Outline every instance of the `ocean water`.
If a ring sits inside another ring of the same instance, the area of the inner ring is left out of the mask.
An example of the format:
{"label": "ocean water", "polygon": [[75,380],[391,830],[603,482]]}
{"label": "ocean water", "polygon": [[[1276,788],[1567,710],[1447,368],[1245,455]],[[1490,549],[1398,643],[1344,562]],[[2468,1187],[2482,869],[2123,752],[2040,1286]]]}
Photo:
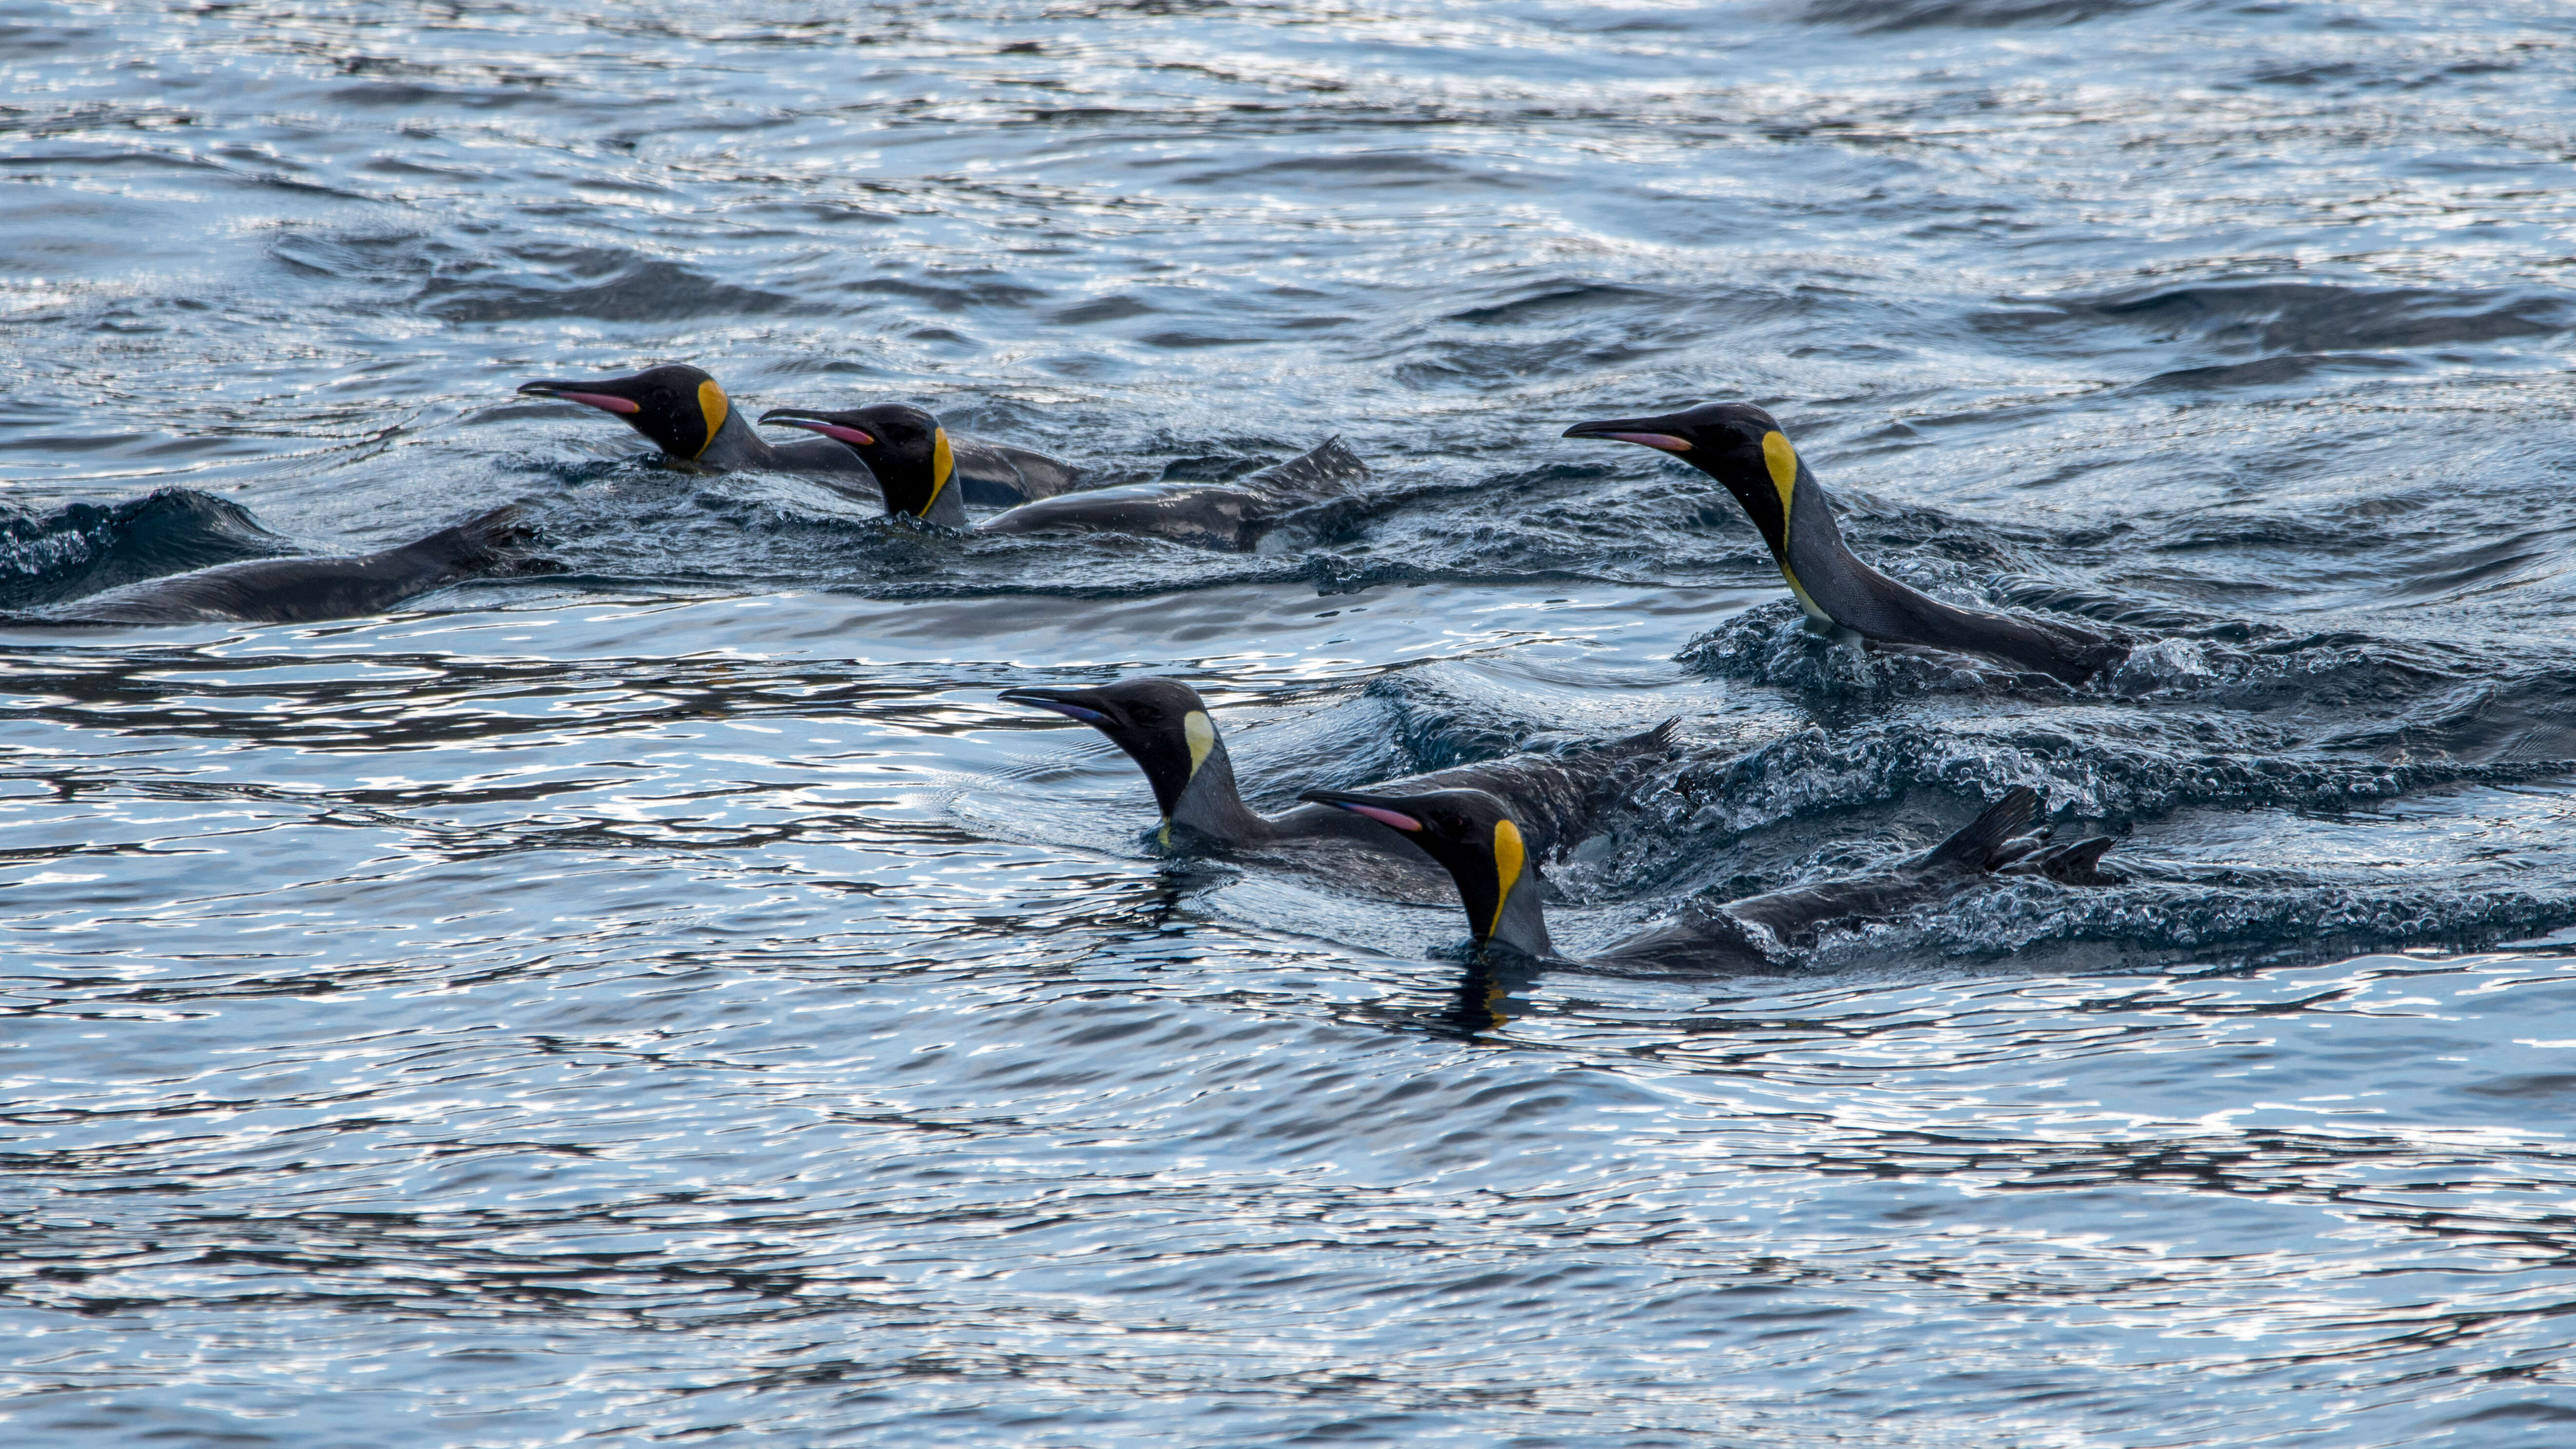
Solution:
{"label": "ocean water", "polygon": [[[2546,1446],[2576,1441],[2576,668],[2568,625],[2576,547],[2576,14],[2562,4],[2094,0],[936,5],[0,4],[0,609],[238,556],[373,549],[520,499],[564,572],[459,585],[385,616],[306,626],[0,631],[0,1443],[52,1446],[1163,1445]],[[1553,871],[1557,939],[1577,952],[1679,908],[1896,859],[2026,782],[2075,830],[2115,832],[2122,885],[2002,884],[1827,942],[1795,976],[1708,979],[1470,972],[1457,908],[1262,864],[1161,854],[1143,778],[1094,732],[994,696],[1154,671],[1205,691],[1256,803],[1682,719],[1680,748]],[[1227,554],[1109,539],[961,538],[897,525],[800,478],[675,470],[605,415],[512,395],[521,380],[705,365],[745,408],[900,399],[1115,479],[1228,477],[1339,435],[1377,470],[1367,497]],[[1560,440],[1566,424],[1712,397],[1769,406],[1840,501],[1855,550],[1927,591],[2127,630],[2130,662],[2081,689],[1832,650],[1800,629],[1755,533],[1715,484],[1646,450]]]}

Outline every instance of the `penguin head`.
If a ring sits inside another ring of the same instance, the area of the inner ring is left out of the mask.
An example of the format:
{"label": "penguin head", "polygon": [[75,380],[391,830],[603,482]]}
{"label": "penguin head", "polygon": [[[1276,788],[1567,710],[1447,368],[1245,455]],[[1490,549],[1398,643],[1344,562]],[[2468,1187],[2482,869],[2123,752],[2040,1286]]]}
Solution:
{"label": "penguin head", "polygon": [[1146,774],[1165,818],[1172,817],[1195,775],[1224,752],[1204,702],[1195,690],[1176,679],[1150,677],[1127,680],[1096,690],[1029,688],[1005,690],[1000,699],[1050,710],[1092,725],[1128,754]]}
{"label": "penguin head", "polygon": [[591,381],[546,380],[523,383],[517,390],[520,394],[551,397],[595,407],[617,415],[671,457],[690,462],[705,452],[731,415],[729,399],[710,374],[694,366],[674,364],[656,367],[628,377]]}
{"label": "penguin head", "polygon": [[758,421],[800,428],[840,441],[855,450],[877,478],[888,512],[925,518],[953,478],[955,467],[949,438],[937,418],[925,410],[904,404],[888,403],[845,411],[825,412],[789,408],[769,410]]}
{"label": "penguin head", "polygon": [[1482,945],[1502,930],[1503,916],[1516,891],[1534,888],[1535,869],[1522,834],[1500,798],[1479,789],[1451,789],[1410,796],[1389,796],[1337,791],[1308,791],[1299,798],[1364,816],[1396,830],[1448,870],[1459,889],[1476,943]]}
{"label": "penguin head", "polygon": [[1812,479],[1775,419],[1766,410],[1748,403],[1705,403],[1661,416],[1581,422],[1566,430],[1563,437],[1594,438],[1639,444],[1677,455],[1719,481],[1738,501],[1778,559],[1786,559],[1787,528],[1795,488]]}

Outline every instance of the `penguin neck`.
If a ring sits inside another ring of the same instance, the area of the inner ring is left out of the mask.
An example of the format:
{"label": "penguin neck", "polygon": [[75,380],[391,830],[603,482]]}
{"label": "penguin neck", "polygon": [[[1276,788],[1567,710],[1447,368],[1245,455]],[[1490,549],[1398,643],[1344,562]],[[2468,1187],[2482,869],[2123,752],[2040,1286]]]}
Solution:
{"label": "penguin neck", "polygon": [[923,521],[944,527],[962,529],[969,525],[963,502],[963,489],[958,479],[952,476],[939,491],[930,509],[921,516]]}
{"label": "penguin neck", "polygon": [[1853,555],[1841,536],[1831,498],[1802,466],[1788,512],[1787,538],[1774,554],[1784,577],[1811,618],[1853,631],[1867,639],[1978,654],[2079,683],[2125,651],[2111,640],[2082,629],[1972,610],[1946,604],[1882,574]]}
{"label": "penguin neck", "polygon": [[1203,762],[1193,771],[1178,794],[1167,806],[1166,819],[1229,845],[1264,842],[1280,833],[1272,822],[1251,810],[1241,799],[1222,737],[1215,740]]}
{"label": "penguin neck", "polygon": [[779,470],[807,474],[853,475],[873,481],[873,475],[854,450],[834,440],[817,437],[797,442],[768,444],[769,456],[768,466]]}
{"label": "penguin neck", "polygon": [[728,470],[773,469],[786,467],[781,460],[781,452],[760,435],[739,409],[731,409],[716,434],[694,459],[676,459],[699,467]]}
{"label": "penguin neck", "polygon": [[1772,552],[1785,580],[1809,617],[1817,622],[1857,629],[1851,615],[1867,611],[1863,607],[1870,580],[1900,588],[1860,562],[1843,541],[1831,498],[1802,466],[1784,516],[1784,537]]}
{"label": "penguin neck", "polygon": [[[1472,922],[1479,933],[1479,946],[1501,946],[1530,957],[1547,958],[1556,954],[1545,923],[1540,897],[1541,886],[1534,867],[1524,867],[1520,878],[1504,901],[1498,918],[1491,922]],[[1482,930],[1489,923],[1493,928],[1488,934]]]}
{"label": "penguin neck", "polygon": [[[928,467],[904,469],[904,486],[899,490],[886,486],[886,473],[879,472],[880,490],[889,514],[918,518],[922,522],[944,527],[962,529],[968,526],[960,480],[952,475],[943,486],[934,485]],[[914,512],[915,504],[897,503],[898,490],[907,500],[917,500],[927,494],[931,497],[926,511]]]}

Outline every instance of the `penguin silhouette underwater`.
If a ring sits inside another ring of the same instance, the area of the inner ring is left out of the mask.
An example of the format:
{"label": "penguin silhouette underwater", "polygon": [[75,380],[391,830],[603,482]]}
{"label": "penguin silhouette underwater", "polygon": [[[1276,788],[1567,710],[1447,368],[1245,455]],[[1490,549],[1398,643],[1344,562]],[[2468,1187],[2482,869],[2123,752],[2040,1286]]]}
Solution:
{"label": "penguin silhouette underwater", "polygon": [[1848,631],[1871,643],[1979,654],[2072,684],[2084,682],[2127,655],[2127,645],[2095,632],[2060,622],[1960,608],[1940,601],[1880,573],[1855,557],[1841,537],[1831,499],[1769,413],[1749,403],[1708,403],[1666,415],[1582,422],[1567,429],[1562,436],[1628,442],[1674,454],[1714,478],[1734,497],[1759,531],[1794,596],[1815,625]]}
{"label": "penguin silhouette underwater", "polygon": [[356,617],[385,612],[405,600],[469,577],[496,574],[557,572],[560,566],[526,551],[535,534],[521,505],[512,503],[398,546],[358,556],[265,558],[228,563],[141,581],[7,617],[8,623],[64,626],[175,623],[293,623]]}

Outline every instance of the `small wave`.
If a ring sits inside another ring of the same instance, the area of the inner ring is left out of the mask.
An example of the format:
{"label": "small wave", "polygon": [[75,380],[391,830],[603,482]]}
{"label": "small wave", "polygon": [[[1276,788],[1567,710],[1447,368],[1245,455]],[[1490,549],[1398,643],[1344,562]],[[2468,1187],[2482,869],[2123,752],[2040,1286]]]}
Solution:
{"label": "small wave", "polygon": [[1901,933],[1909,948],[1959,956],[2024,958],[2031,965],[2069,954],[2093,957],[2110,950],[2127,969],[2218,957],[2231,966],[2329,961],[2399,947],[2435,947],[2466,952],[2576,923],[2576,900],[2544,897],[2525,890],[2375,886],[2358,881],[2315,880],[2264,888],[2159,880],[2126,887],[2068,889],[2027,882],[1965,896],[1906,925]]}
{"label": "small wave", "polygon": [[1846,26],[1864,33],[1931,28],[2003,28],[2068,25],[2150,8],[2162,0],[1812,0],[1799,14],[1808,23]]}
{"label": "small wave", "polygon": [[1448,321],[1478,325],[1558,324],[1581,314],[1610,310],[1625,311],[1641,308],[1668,308],[1684,300],[1662,290],[1626,285],[1569,282],[1544,286],[1540,290],[1507,302],[1472,308],[1450,314]]}
{"label": "small wave", "polygon": [[2278,724],[2240,716],[2154,713],[2101,706],[2028,715],[1889,724],[1829,736],[1816,727],[1739,754],[1697,760],[1677,772],[1669,798],[1656,804],[1668,832],[1731,837],[1784,822],[1802,813],[1887,803],[1923,786],[1987,799],[2023,783],[2040,789],[2052,805],[2088,819],[2137,820],[2196,806],[2345,811],[2382,804],[2410,792],[2465,783],[2509,784],[2563,774],[2569,761],[2543,753],[2480,760],[2435,750],[2390,759],[2365,748],[2372,742],[2336,736],[2310,740]]}
{"label": "small wave", "polygon": [[768,314],[791,306],[793,299],[777,293],[725,284],[676,263],[633,258],[589,248],[544,259],[578,277],[598,277],[559,286],[531,285],[507,279],[487,264],[468,264],[433,277],[414,294],[414,305],[422,312],[450,323],[481,323],[568,317],[610,322],[650,322],[710,316]]}
{"label": "small wave", "polygon": [[2149,331],[2162,340],[2189,338],[2233,352],[2287,355],[2264,359],[2276,373],[2250,374],[2239,380],[2282,381],[2326,363],[2325,354],[2464,345],[2562,334],[2576,327],[2576,304],[2563,295],[2529,288],[2445,289],[2248,280],[2138,289],[2053,301],[2059,317]]}
{"label": "small wave", "polygon": [[2373,354],[2342,355],[2299,352],[2245,363],[2187,368],[2158,373],[2134,385],[2137,392],[2189,391],[2278,386],[2305,381],[2318,374],[2339,371],[2375,373],[2407,369],[2411,365],[2406,359]]}
{"label": "small wave", "polygon": [[233,502],[185,488],[163,488],[143,497],[110,504],[73,503],[44,514],[0,510],[0,609],[20,610],[78,598],[122,585],[229,562],[295,553],[295,545],[263,528],[249,512]]}
{"label": "small wave", "polygon": [[993,281],[944,283],[911,281],[893,278],[874,278],[852,284],[847,290],[863,293],[899,296],[929,304],[934,310],[952,314],[985,307],[1025,307],[1044,299],[1047,293],[1030,287]]}
{"label": "small wave", "polygon": [[1066,325],[1080,325],[1119,321],[1156,313],[1159,309],[1139,299],[1124,295],[1114,295],[1095,299],[1063,308],[1049,315],[1048,321]]}
{"label": "small wave", "polygon": [[1513,178],[1488,172],[1472,172],[1452,162],[1411,151],[1372,151],[1281,159],[1243,167],[1215,169],[1174,178],[1182,185],[1211,185],[1278,177],[1317,177],[1344,184],[1368,187],[1410,186],[1428,181],[1462,180],[1484,185],[1514,187],[1524,184]]}

